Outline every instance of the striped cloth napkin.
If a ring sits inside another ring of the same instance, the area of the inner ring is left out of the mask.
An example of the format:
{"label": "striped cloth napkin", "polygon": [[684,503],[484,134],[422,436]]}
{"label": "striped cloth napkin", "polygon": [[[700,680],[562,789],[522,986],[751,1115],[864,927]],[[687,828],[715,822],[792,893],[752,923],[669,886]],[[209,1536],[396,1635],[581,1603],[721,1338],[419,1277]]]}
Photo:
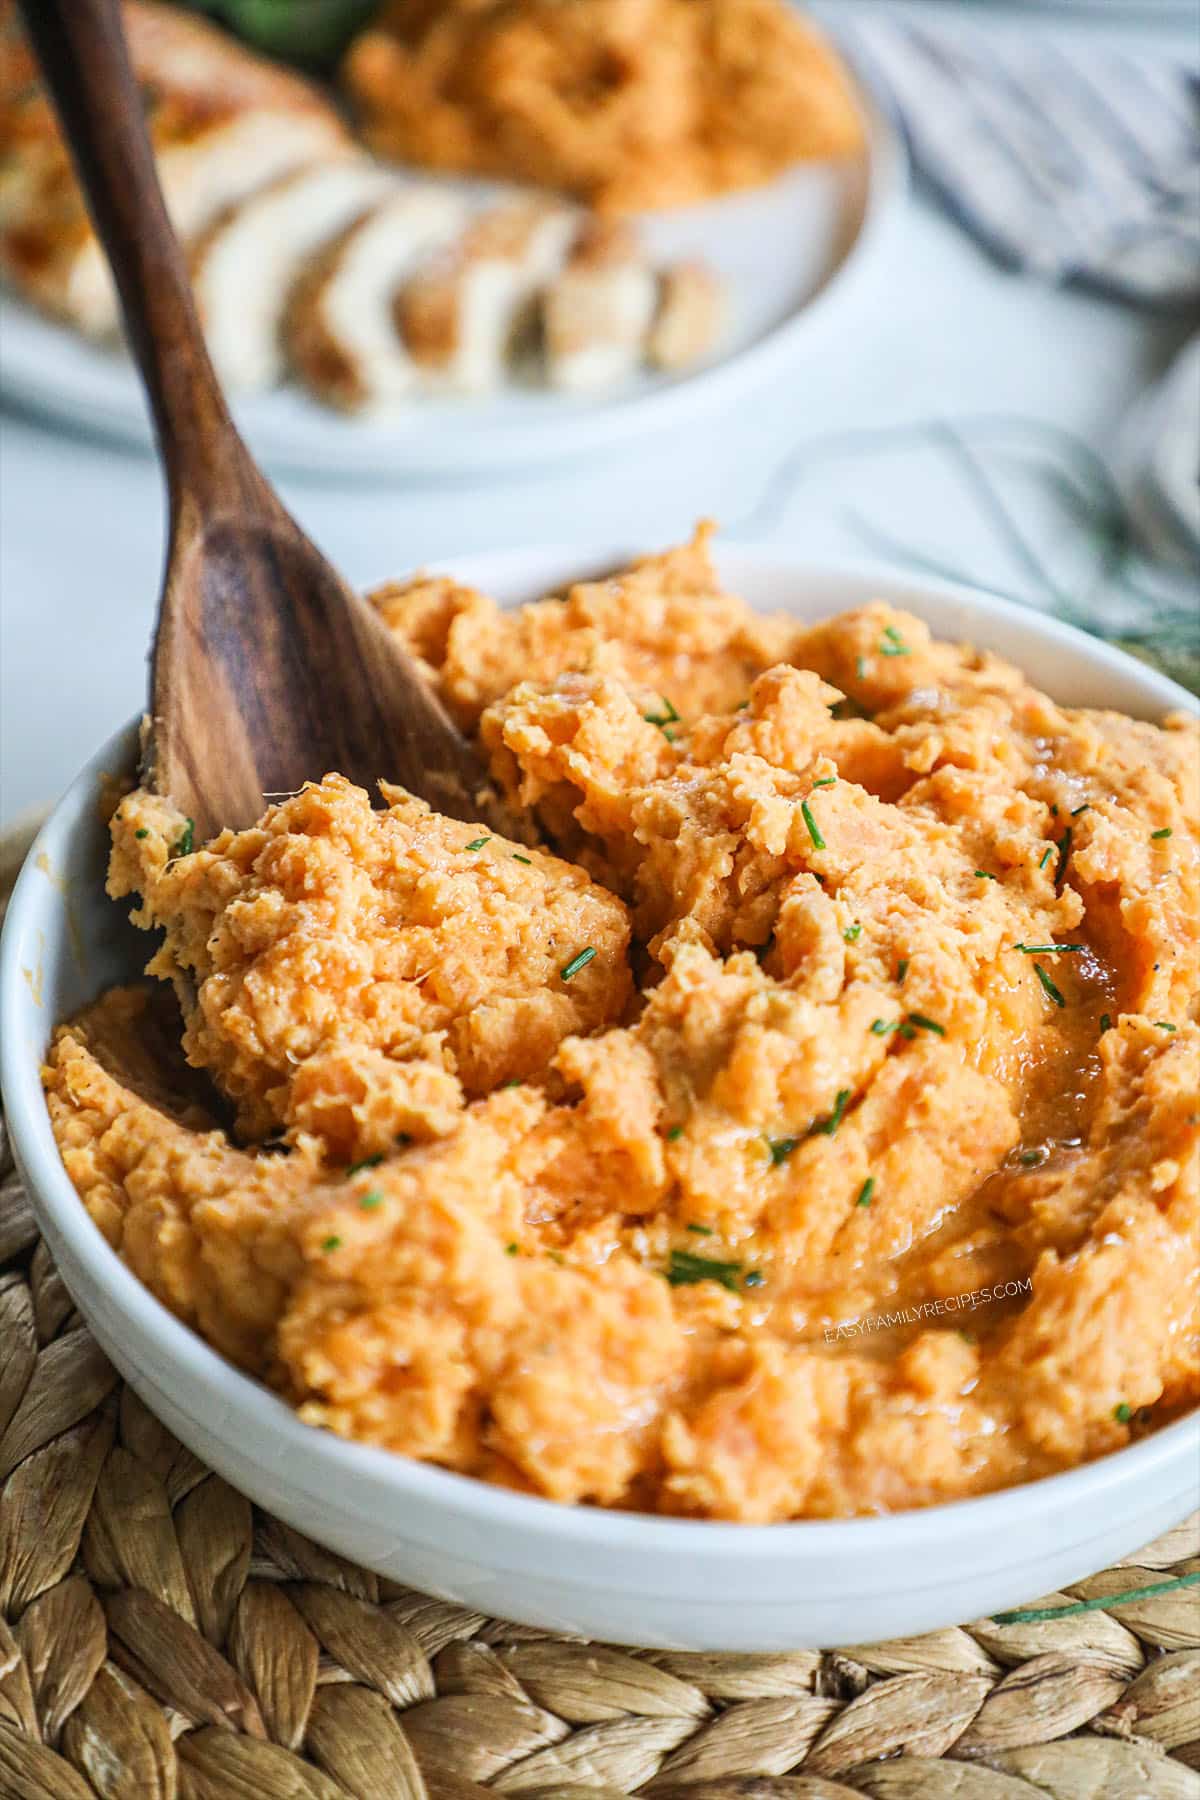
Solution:
{"label": "striped cloth napkin", "polygon": [[1176,305],[1200,294],[1200,77],[1178,61],[1030,27],[1021,33],[870,13],[851,17],[842,9],[825,15],[848,55],[878,92],[890,98],[907,133],[916,165],[963,224],[1002,261],[1058,283],[1078,279],[1139,304]]}

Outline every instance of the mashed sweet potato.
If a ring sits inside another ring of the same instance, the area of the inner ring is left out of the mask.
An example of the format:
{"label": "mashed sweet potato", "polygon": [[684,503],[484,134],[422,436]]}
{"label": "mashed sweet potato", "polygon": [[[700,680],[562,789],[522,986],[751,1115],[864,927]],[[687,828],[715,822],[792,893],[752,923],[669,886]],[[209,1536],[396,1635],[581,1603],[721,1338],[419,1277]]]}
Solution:
{"label": "mashed sweet potato", "polygon": [[862,115],[850,78],[825,37],[782,0],[414,0],[390,0],[345,57],[343,78],[368,142],[379,154],[436,168],[507,177],[563,190],[606,212],[679,205],[770,180],[797,161],[858,155],[865,143]]}
{"label": "mashed sweet potato", "polygon": [[45,1074],[50,1109],[67,1168],[98,1225],[151,1289],[235,1362],[274,1384],[314,1425],[555,1499],[760,1522],[906,1508],[1005,1486],[1103,1454],[1200,1398],[1198,740],[1194,720],[1153,725],[1054,704],[999,659],[932,640],[919,620],[879,602],[814,627],[754,616],[718,586],[703,533],[689,546],[510,613],[441,577],[384,589],[376,603],[486,750],[494,775],[551,851],[441,818],[392,787],[381,810],[335,773],[268,810],[258,827],[199,846],[170,804],[138,790],[114,810],[110,892],[140,897],[135,921],[162,934],[146,985],[112,992],[57,1034]]}

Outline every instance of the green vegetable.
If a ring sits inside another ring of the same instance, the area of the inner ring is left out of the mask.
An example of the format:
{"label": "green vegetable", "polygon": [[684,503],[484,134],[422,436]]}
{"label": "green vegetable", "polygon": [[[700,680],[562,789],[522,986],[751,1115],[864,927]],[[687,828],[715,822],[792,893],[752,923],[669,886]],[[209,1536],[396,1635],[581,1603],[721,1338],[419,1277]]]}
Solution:
{"label": "green vegetable", "polygon": [[860,923],[856,923],[842,933],[845,942],[850,943],[856,942],[861,935],[862,927]]}
{"label": "green vegetable", "polygon": [[976,869],[973,874],[978,878],[994,881],[998,881],[998,877],[988,872]]}
{"label": "green vegetable", "polygon": [[351,1177],[365,1169],[376,1167],[384,1161],[383,1153],[378,1153],[366,1157],[348,1166],[346,1173],[347,1178]]}
{"label": "green vegetable", "polygon": [[1052,943],[1036,945],[1029,945],[1022,943],[1016,943],[1011,947],[1017,951],[1030,955],[1064,953],[1075,953],[1084,951],[1087,947],[1082,944],[1071,943],[1063,944]]}
{"label": "green vegetable", "polygon": [[941,1037],[946,1037],[946,1032],[944,1026],[922,1014],[910,1012],[907,1016],[908,1023],[917,1028],[929,1031]]}
{"label": "green vegetable", "polygon": [[753,1269],[746,1272],[743,1282],[743,1288],[757,1288],[764,1284],[765,1278],[761,1270]]}
{"label": "green vegetable", "polygon": [[140,828],[135,831],[135,838],[142,841],[150,835],[148,828]]}
{"label": "green vegetable", "polygon": [[886,1036],[892,1031],[898,1029],[900,1024],[899,1020],[887,1021],[877,1017],[870,1026],[871,1033],[878,1036]]}
{"label": "green vegetable", "polygon": [[1157,840],[1168,839],[1173,835],[1172,828],[1166,827],[1157,830],[1151,833],[1151,840]]}
{"label": "green vegetable", "polygon": [[896,978],[897,984],[903,984],[910,966],[910,962],[908,958],[903,958],[897,963]]}
{"label": "green vegetable", "polygon": [[1050,999],[1060,1008],[1065,1006],[1065,1000],[1061,992],[1048,974],[1040,964],[1034,963],[1034,968],[1042,987]]}
{"label": "green vegetable", "polygon": [[807,800],[801,802],[801,810],[813,847],[819,850],[826,848],[825,841],[817,825]]}
{"label": "green vegetable", "polygon": [[679,722],[681,717],[669,699],[663,696],[664,712],[660,714],[647,713],[643,715],[645,721],[666,731],[667,726]]}
{"label": "green vegetable", "polygon": [[837,777],[827,777],[816,780],[812,784],[814,788],[825,788],[836,784]]}
{"label": "green vegetable", "polygon": [[737,1276],[743,1267],[740,1261],[720,1261],[699,1256],[689,1252],[672,1249],[666,1278],[671,1286],[692,1285],[710,1279],[732,1292],[737,1292]]}
{"label": "green vegetable", "polygon": [[189,817],[185,824],[185,828],[173,845],[171,853],[173,857],[180,857],[194,853],[194,821]]}
{"label": "green vegetable", "polygon": [[801,1140],[795,1136],[776,1139],[766,1138],[772,1163],[778,1166],[785,1162],[798,1146]]}
{"label": "green vegetable", "polygon": [[1155,1021],[1155,1027],[1169,1033],[1175,1033],[1176,1027],[1174,1024],[1167,1021]]}
{"label": "green vegetable", "polygon": [[895,627],[889,625],[884,627],[883,639],[878,646],[879,653],[885,656],[898,656],[910,654],[909,648],[903,641]]}
{"label": "green vegetable", "polygon": [[1038,865],[1039,869],[1044,869],[1054,853],[1054,846],[1051,845],[1046,848]]}
{"label": "green vegetable", "polygon": [[323,1240],[320,1247],[324,1253],[331,1253],[341,1247],[342,1243],[341,1237],[336,1235],[331,1235]]}
{"label": "green vegetable", "polygon": [[683,1127],[680,1125],[675,1125],[669,1129],[666,1135],[667,1141],[674,1142],[681,1138],[683,1134]]}
{"label": "green vegetable", "polygon": [[826,1118],[815,1121],[810,1128],[810,1135],[825,1135],[834,1136],[843,1118],[846,1106],[851,1096],[851,1089],[843,1088],[837,1091],[832,1111]]}
{"label": "green vegetable", "polygon": [[1109,1014],[1106,1012],[1101,1014],[1099,1022],[1099,1027],[1101,1034],[1105,1033],[1113,1028],[1113,1022]]}
{"label": "green vegetable", "polygon": [[870,1206],[875,1187],[875,1178],[869,1175],[863,1183],[856,1200],[856,1206],[865,1207]]}
{"label": "green vegetable", "polygon": [[591,962],[597,955],[596,949],[591,946],[587,946],[566,964],[560,971],[561,977],[564,981],[569,980]]}
{"label": "green vegetable", "polygon": [[695,1222],[687,1224],[687,1230],[692,1233],[697,1235],[706,1236],[712,1235],[712,1228],[701,1223]]}
{"label": "green vegetable", "polygon": [[526,865],[532,866],[532,859],[522,854],[514,852],[511,859]]}
{"label": "green vegetable", "polygon": [[488,844],[492,840],[487,836],[482,836],[464,846],[465,851],[470,852],[478,851]]}
{"label": "green vegetable", "polygon": [[1122,1423],[1127,1423],[1132,1416],[1133,1409],[1129,1403],[1121,1402],[1114,1408],[1113,1416],[1116,1421]]}
{"label": "green vegetable", "polygon": [[360,1197],[359,1202],[360,1209],[367,1211],[376,1210],[384,1204],[384,1198],[383,1193],[376,1189],[372,1189]]}

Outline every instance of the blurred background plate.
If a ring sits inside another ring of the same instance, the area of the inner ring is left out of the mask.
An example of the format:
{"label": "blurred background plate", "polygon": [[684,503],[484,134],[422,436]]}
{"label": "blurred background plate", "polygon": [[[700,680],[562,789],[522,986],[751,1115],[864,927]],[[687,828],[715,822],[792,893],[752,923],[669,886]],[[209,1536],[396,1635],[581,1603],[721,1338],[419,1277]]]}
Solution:
{"label": "blurred background plate", "polygon": [[[906,186],[906,158],[899,137],[880,108],[868,102],[868,147],[864,157],[843,164],[805,164],[769,186],[695,207],[641,217],[642,242],[654,260],[701,256],[727,282],[732,312],[721,355],[706,366],[679,377],[646,376],[613,393],[590,398],[513,387],[480,399],[415,399],[407,409],[384,418],[347,418],[327,410],[292,386],[234,404],[235,414],[257,456],[271,467],[328,476],[443,476],[484,472],[555,461],[674,427],[706,410],[734,405],[748,391],[799,363],[849,315],[852,291],[885,261],[886,242]],[[134,371],[122,355],[88,342],[7,294],[0,303],[0,389],[5,397],[80,429],[125,441],[150,443],[149,424]]]}

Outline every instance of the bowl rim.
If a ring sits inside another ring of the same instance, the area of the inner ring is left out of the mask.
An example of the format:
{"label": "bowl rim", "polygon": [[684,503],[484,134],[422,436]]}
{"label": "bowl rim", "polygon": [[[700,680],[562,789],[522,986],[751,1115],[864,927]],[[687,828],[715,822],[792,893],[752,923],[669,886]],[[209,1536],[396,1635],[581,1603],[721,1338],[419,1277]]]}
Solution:
{"label": "bowl rim", "polygon": [[[41,1229],[58,1238],[135,1330],[189,1397],[173,1402],[201,1424],[195,1408],[202,1399],[215,1403],[226,1422],[275,1440],[290,1487],[319,1503],[335,1479],[342,1493],[361,1481],[395,1501],[451,1513],[491,1532],[497,1570],[511,1570],[501,1551],[510,1534],[536,1533],[548,1551],[630,1551],[736,1559],[752,1565],[783,1556],[803,1563],[850,1552],[858,1558],[927,1551],[956,1537],[973,1538],[1019,1527],[1085,1499],[1093,1504],[1129,1483],[1149,1482],[1184,1455],[1200,1456],[1200,1407],[1142,1440],[1068,1470],[997,1491],[898,1512],[761,1524],[693,1519],[564,1503],[515,1491],[308,1425],[275,1393],[224,1357],[161,1303],[112,1249],[82,1205],[57,1151],[37,1067],[25,1052],[17,1022],[24,1003],[20,949],[46,913],[45,860],[53,867],[94,797],[97,774],[128,760],[138,721],[122,727],[89,759],[50,814],[30,848],[11,895],[0,943],[0,1080],[8,1132]],[[1032,638],[1070,650],[1101,672],[1132,678],[1159,717],[1174,710],[1200,714],[1197,698],[1162,674],[1071,625],[965,584],[912,575],[878,562],[805,559],[803,552],[782,543],[725,541],[727,560],[782,570],[810,581],[886,583],[891,599],[919,613],[922,596],[958,603],[982,619],[1026,627]],[[516,571],[528,560],[587,568],[619,563],[628,548],[546,544],[437,560],[466,576],[489,568]],[[598,1570],[588,1585],[605,1585]]]}

